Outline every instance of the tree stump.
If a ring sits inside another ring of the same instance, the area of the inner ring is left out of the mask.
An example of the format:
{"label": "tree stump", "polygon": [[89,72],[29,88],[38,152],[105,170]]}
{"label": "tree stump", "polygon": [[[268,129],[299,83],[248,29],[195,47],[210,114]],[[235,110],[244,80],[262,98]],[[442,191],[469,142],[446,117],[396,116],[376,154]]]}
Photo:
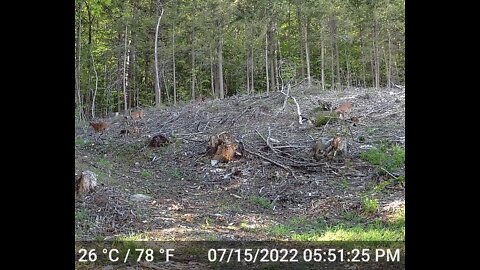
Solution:
{"label": "tree stump", "polygon": [[160,147],[165,145],[171,142],[170,141],[166,136],[165,136],[161,134],[154,136],[151,140],[149,144],[150,147]]}
{"label": "tree stump", "polygon": [[96,174],[90,171],[83,171],[81,175],[77,180],[76,178],[75,188],[75,192],[77,197],[82,194],[87,194],[91,192],[96,188],[97,184],[97,178]]}

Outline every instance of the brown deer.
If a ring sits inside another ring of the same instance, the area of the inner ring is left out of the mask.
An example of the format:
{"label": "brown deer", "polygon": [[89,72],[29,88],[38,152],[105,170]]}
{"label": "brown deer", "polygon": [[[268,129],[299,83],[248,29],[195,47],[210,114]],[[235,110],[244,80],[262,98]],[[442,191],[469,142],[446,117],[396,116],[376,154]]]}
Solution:
{"label": "brown deer", "polygon": [[90,126],[92,126],[95,131],[95,133],[102,132],[102,133],[108,128],[108,124],[105,122],[90,122]]}
{"label": "brown deer", "polygon": [[143,119],[144,115],[144,112],[142,111],[132,111],[130,112],[130,116],[133,120],[142,119]]}
{"label": "brown deer", "polygon": [[350,102],[345,102],[341,104],[334,110],[334,111],[339,114],[340,118],[340,119],[344,119],[345,115],[346,114],[350,113],[353,106],[354,105]]}

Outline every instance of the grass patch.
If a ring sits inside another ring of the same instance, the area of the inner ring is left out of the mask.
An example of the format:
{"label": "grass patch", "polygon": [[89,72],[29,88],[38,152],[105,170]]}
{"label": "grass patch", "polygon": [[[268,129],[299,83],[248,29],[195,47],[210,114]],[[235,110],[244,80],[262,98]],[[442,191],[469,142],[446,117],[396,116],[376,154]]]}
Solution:
{"label": "grass patch", "polygon": [[[213,234],[212,234],[208,236],[206,240],[207,241],[218,241],[219,239],[217,235]],[[199,252],[198,255],[203,255],[204,253]],[[202,251],[204,252],[204,250],[199,250]],[[187,253],[190,254],[192,253]]]}
{"label": "grass patch", "polygon": [[398,169],[405,164],[405,150],[403,147],[396,145],[390,147],[385,144],[383,144],[378,147],[372,148],[366,151],[361,153],[360,157],[365,160],[378,167],[379,168],[383,168],[388,171],[392,172]]}
{"label": "grass patch", "polygon": [[242,210],[239,205],[233,203],[228,201],[224,201],[221,206],[220,209],[223,211],[227,211],[235,213],[242,213]]}
{"label": "grass patch", "polygon": [[398,208],[395,212],[389,219],[388,221],[391,225],[396,227],[399,228],[403,228],[404,230],[405,224],[405,208],[403,207],[399,209]]}
{"label": "grass patch", "polygon": [[344,190],[347,190],[349,188],[350,184],[346,178],[344,176],[338,183],[339,187]]}
{"label": "grass patch", "polygon": [[378,209],[378,201],[375,199],[370,198],[366,196],[362,200],[362,207],[365,213],[370,214],[371,214],[375,213]]}
{"label": "grass patch", "polygon": [[239,228],[242,229],[248,229],[249,227],[248,223],[246,223],[248,222],[244,220],[240,222]]}
{"label": "grass patch", "polygon": [[85,139],[75,139],[75,145],[81,146],[89,143],[89,140]]}
{"label": "grass patch", "polygon": [[273,206],[270,200],[264,197],[258,196],[251,196],[249,200],[251,203],[256,205],[262,208],[267,209],[272,209],[273,207]]}
{"label": "grass patch", "polygon": [[340,226],[333,227],[328,230],[322,235],[316,235],[309,239],[311,241],[399,241],[404,240],[404,234],[401,230],[397,230],[394,228],[390,228],[376,221],[375,223],[364,226],[359,225],[354,227],[349,228]]}
{"label": "grass patch", "polygon": [[355,212],[351,211],[345,211],[343,214],[342,219],[343,217],[344,224],[348,224],[352,226],[366,222],[365,218],[362,217],[362,216]]}
{"label": "grass patch", "polygon": [[375,134],[374,133],[378,130],[380,129],[376,127],[368,127],[364,130],[368,133],[367,134],[371,136]]}
{"label": "grass patch", "polygon": [[98,164],[105,168],[110,169],[114,168],[113,167],[113,165],[109,160],[101,158],[101,159],[98,160]]}
{"label": "grass patch", "polygon": [[272,234],[274,235],[281,236],[288,236],[293,232],[293,228],[288,225],[280,224],[281,225],[276,225],[268,228],[267,231]]}
{"label": "grass patch", "polygon": [[102,241],[106,238],[102,235],[96,235],[95,237],[94,235],[93,241]]}
{"label": "grass patch", "polygon": [[379,193],[383,192],[386,188],[388,186],[393,183],[391,182],[393,181],[387,180],[389,181],[383,181],[373,187],[373,192],[378,193]]}
{"label": "grass patch", "polygon": [[152,173],[149,171],[145,169],[143,169],[140,174],[141,176],[141,177],[145,178],[149,178],[152,177]]}
{"label": "grass patch", "polygon": [[143,233],[131,233],[131,234],[123,236],[119,236],[114,240],[127,242],[136,241],[144,241],[148,240],[148,237]]}
{"label": "grass patch", "polygon": [[320,127],[324,125],[328,122],[333,120],[338,119],[338,115],[334,112],[326,111],[321,111],[316,114],[315,121],[315,125],[318,127]]}
{"label": "grass patch", "polygon": [[206,217],[205,220],[204,224],[201,225],[201,228],[204,229],[208,229],[212,228],[211,222],[212,223],[211,219],[208,217]]}
{"label": "grass patch", "polygon": [[394,182],[399,183],[405,183],[405,176],[402,175],[400,176],[395,179],[394,180],[393,178]]}
{"label": "grass patch", "polygon": [[285,224],[281,224],[264,228],[264,231],[275,236],[285,238],[289,238],[296,241],[405,241],[405,233],[404,210],[393,215],[391,219],[387,221],[383,221],[379,219],[370,222],[365,218],[354,212],[345,212],[340,221],[329,223],[321,219],[313,220],[308,220],[304,219],[300,222],[293,219]]}
{"label": "grass patch", "polygon": [[178,168],[173,168],[169,171],[169,175],[170,175],[172,179],[176,180],[180,180],[184,177],[184,173]]}
{"label": "grass patch", "polygon": [[[140,153],[144,146],[143,143],[130,143],[132,144],[121,145],[123,146],[118,146],[116,151],[115,152],[115,157],[123,161],[125,161],[129,162],[138,160]],[[144,150],[148,153],[148,148]]]}
{"label": "grass patch", "polygon": [[88,213],[87,210],[83,209],[82,209],[75,211],[75,221],[77,222],[81,222],[86,221],[88,217]]}

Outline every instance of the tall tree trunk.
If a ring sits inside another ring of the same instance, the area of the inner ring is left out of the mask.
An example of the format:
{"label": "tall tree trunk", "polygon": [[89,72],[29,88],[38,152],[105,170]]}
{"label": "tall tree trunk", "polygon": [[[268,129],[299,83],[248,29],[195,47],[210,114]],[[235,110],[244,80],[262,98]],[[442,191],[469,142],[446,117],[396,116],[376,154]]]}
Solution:
{"label": "tall tree trunk", "polygon": [[277,38],[275,54],[275,72],[276,76],[275,77],[276,81],[277,91],[280,91],[281,90],[281,86],[279,81],[281,78],[280,79],[280,74],[279,59],[281,63],[281,54],[280,47],[281,49],[279,37]]}
{"label": "tall tree trunk", "polygon": [[334,32],[335,48],[336,62],[337,80],[337,85],[338,85],[337,89],[342,89],[342,80],[340,70],[340,61],[338,44],[337,25],[335,20],[334,28]]}
{"label": "tall tree trunk", "polygon": [[95,117],[95,106],[96,96],[98,88],[98,76],[95,65],[92,49],[91,51],[91,55],[93,68],[95,75],[95,87],[92,100],[92,104],[91,109],[92,119],[96,118]]}
{"label": "tall tree trunk", "polygon": [[136,80],[136,51],[135,46],[136,45],[132,46],[131,55],[131,65],[132,69],[131,76],[131,81],[133,92],[133,103],[130,103],[135,105],[135,107],[138,107],[139,105],[138,98],[137,100],[138,94],[138,90]]}
{"label": "tall tree trunk", "polygon": [[380,59],[378,45],[378,24],[377,20],[375,20],[374,27],[374,36],[373,40],[374,52],[375,72],[375,88],[378,89],[380,88]]}
{"label": "tall tree trunk", "polygon": [[[117,112],[120,112],[121,110],[121,96],[120,92],[122,85],[122,53],[120,49],[118,50],[117,63],[117,83],[116,87],[117,93]],[[122,40],[121,32],[119,30],[118,35],[118,42],[120,43]]]}
{"label": "tall tree trunk", "polygon": [[331,88],[332,90],[335,89],[335,66],[334,61],[335,63],[334,50],[334,24],[333,19],[330,15],[329,21],[330,35],[330,43],[331,61]]}
{"label": "tall tree trunk", "polygon": [[173,45],[172,54],[172,59],[173,77],[173,89],[174,101],[174,105],[178,104],[177,103],[177,99],[176,82],[176,73],[175,48],[175,24],[173,24],[172,33],[172,47]]}
{"label": "tall tree trunk", "polygon": [[250,41],[251,43],[249,36],[250,31],[249,30],[248,23],[249,22],[245,21],[245,41],[246,61],[246,88],[247,94],[250,94]]}
{"label": "tall tree trunk", "polygon": [[195,61],[195,49],[194,45],[195,35],[195,29],[193,29],[192,36],[192,40],[191,59],[192,63],[191,76],[191,94],[192,100],[195,100]]}
{"label": "tall tree trunk", "polygon": [[400,73],[399,70],[397,61],[399,52],[400,46],[398,46],[396,47],[396,51],[395,58],[394,56],[393,62],[395,69],[395,80],[397,83],[401,83]]}
{"label": "tall tree trunk", "polygon": [[322,91],[325,91],[325,58],[324,53],[325,49],[324,42],[324,37],[322,33],[321,34],[321,77]]}
{"label": "tall tree trunk", "polygon": [[163,8],[162,8],[157,22],[155,36],[154,54],[155,62],[155,105],[158,109],[159,108],[161,103],[161,92],[159,75],[158,68],[158,38],[160,21],[162,17],[164,12]]}
{"label": "tall tree trunk", "polygon": [[388,31],[388,55],[387,74],[387,88],[391,88],[392,84],[392,53],[391,38],[390,31],[386,30]]}
{"label": "tall tree trunk", "polygon": [[[130,105],[137,108],[139,107],[138,94],[138,90],[136,78],[137,78],[137,70],[136,66],[137,66],[136,60],[137,48],[137,31],[138,31],[136,27],[132,27],[130,37],[131,35],[130,58],[130,62],[131,72],[129,72],[130,76],[129,80],[131,85],[130,90],[131,94],[130,95]],[[139,8],[137,2],[133,2],[133,19],[135,22],[138,21],[139,16],[138,13]]]}
{"label": "tall tree trunk", "polygon": [[334,90],[335,88],[335,73],[334,56],[333,41],[333,37],[332,35],[331,42],[330,50],[331,54],[331,89]]}
{"label": "tall tree trunk", "polygon": [[87,56],[88,78],[87,89],[90,91],[87,91],[85,101],[85,110],[89,111],[88,110],[88,108],[91,107],[91,103],[94,89],[91,86],[92,77],[91,79],[92,69],[91,61],[88,57],[89,53],[91,56],[92,52],[92,37],[93,17],[91,12],[91,8],[87,1],[85,1],[86,9],[87,9],[88,23],[88,28],[87,49]]}
{"label": "tall tree trunk", "polygon": [[301,78],[304,79],[305,77],[304,57],[303,43],[302,36],[302,25],[301,8],[299,4],[297,6],[297,24],[298,28],[299,46],[300,53],[301,67]]}
{"label": "tall tree trunk", "polygon": [[81,121],[84,119],[83,110],[82,98],[81,93],[81,78],[80,80],[81,72],[81,32],[82,28],[81,19],[82,3],[84,2],[80,2],[78,12],[78,17],[77,38],[77,42],[76,46],[77,52],[77,57],[75,73],[76,77],[76,103],[78,111],[78,120]]}
{"label": "tall tree trunk", "polygon": [[168,103],[171,103],[171,101],[168,88],[165,75],[165,64],[166,63],[162,62],[161,69],[162,76],[164,84],[164,87],[167,98]]}
{"label": "tall tree trunk", "polygon": [[265,62],[266,80],[266,89],[268,95],[269,93],[269,80],[268,63],[268,27],[267,25],[267,30],[265,34]]}
{"label": "tall tree trunk", "polygon": [[[250,60],[250,52],[248,42],[248,37],[246,33],[245,38],[246,36],[245,42],[246,60],[246,90],[247,94],[250,94],[250,77],[249,79],[250,74],[250,70],[249,66]],[[245,29],[247,30],[247,25],[245,25]],[[247,33],[247,31],[244,32]]]}
{"label": "tall tree trunk", "polygon": [[250,56],[251,56],[251,86],[250,91],[251,89],[251,93],[254,93],[255,89],[254,91],[254,58],[253,43],[250,48],[251,52]]}
{"label": "tall tree trunk", "polygon": [[191,60],[192,64],[191,75],[191,99],[195,101],[195,80],[196,82],[195,75],[195,17],[196,5],[196,1],[194,0],[192,6],[193,6],[192,13],[191,38]]}
{"label": "tall tree trunk", "polygon": [[211,84],[212,98],[216,99],[215,88],[214,69],[214,63],[212,49],[210,46],[210,78]]}
{"label": "tall tree trunk", "polygon": [[269,59],[270,73],[270,81],[271,79],[270,88],[271,92],[272,90],[273,92],[276,87],[275,82],[274,62],[274,50],[275,42],[273,26],[272,22],[270,20],[269,27],[269,39],[270,41],[268,45],[269,49],[269,51],[268,49],[270,55]]}
{"label": "tall tree trunk", "polygon": [[291,47],[290,43],[291,39],[291,9],[290,5],[291,5],[290,1],[288,1],[288,25],[287,36],[288,54],[288,58],[291,58]]}
{"label": "tall tree trunk", "polygon": [[105,109],[105,115],[108,115],[109,113],[110,108],[109,103],[110,90],[108,84],[109,86],[109,78],[108,73],[107,64],[105,61],[104,68],[104,85],[103,100],[104,104],[106,104]]}
{"label": "tall tree trunk", "polygon": [[90,6],[86,0],[85,3],[87,8],[88,20],[88,43],[87,43],[89,46],[90,47],[92,43],[92,29],[93,19]]}
{"label": "tall tree trunk", "polygon": [[360,27],[359,31],[360,39],[360,53],[362,69],[361,72],[362,73],[361,76],[363,84],[364,89],[365,88],[367,87],[366,82],[366,63],[364,50],[363,39],[363,30],[361,26]]}
{"label": "tall tree trunk", "polygon": [[390,80],[390,73],[389,66],[388,53],[387,53],[385,48],[383,44],[382,44],[381,48],[381,52],[383,57],[383,61],[385,65],[385,72],[386,82],[387,80],[386,88],[390,89],[390,84],[389,86]]}
{"label": "tall tree trunk", "polygon": [[351,76],[350,72],[349,63],[349,56],[347,52],[347,48],[345,46],[345,52],[344,54],[346,58],[346,65],[347,75],[346,73],[347,78],[346,79],[347,83],[347,87],[350,88],[351,84],[350,80],[351,80],[350,76]]}
{"label": "tall tree trunk", "polygon": [[128,31],[128,25],[127,23],[125,27],[124,44],[124,53],[123,72],[123,85],[124,105],[124,113],[126,116],[128,111],[127,96],[127,78],[126,74],[127,66],[127,49]]}
{"label": "tall tree trunk", "polygon": [[224,87],[223,66],[223,39],[221,31],[221,24],[217,19],[217,30],[218,36],[217,53],[217,57],[218,63],[217,65],[218,71],[219,91],[220,99],[224,99],[225,98]]}
{"label": "tall tree trunk", "polygon": [[[128,60],[127,64],[128,68],[128,77],[127,75],[129,87],[127,88],[128,98],[129,98],[128,103],[130,107],[137,107],[135,98],[136,96],[135,90],[136,92],[135,85],[135,45],[136,47],[135,38],[135,29],[132,28],[130,31],[129,47],[128,54]],[[136,19],[134,16],[134,20]]]}
{"label": "tall tree trunk", "polygon": [[308,22],[307,22],[304,27],[304,35],[305,53],[306,57],[307,73],[308,87],[311,87],[311,77],[310,64],[310,60],[308,44],[308,38],[307,34],[308,30],[307,24],[308,26]]}

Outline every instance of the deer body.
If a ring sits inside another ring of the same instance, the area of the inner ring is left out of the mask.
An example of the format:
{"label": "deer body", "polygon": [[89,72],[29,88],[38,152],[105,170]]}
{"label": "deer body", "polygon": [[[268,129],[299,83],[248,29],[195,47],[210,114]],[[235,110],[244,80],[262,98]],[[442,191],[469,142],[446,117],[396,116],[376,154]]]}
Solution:
{"label": "deer body", "polygon": [[351,102],[345,102],[341,104],[335,109],[335,112],[339,114],[341,119],[344,119],[345,114],[346,114],[350,113],[353,106]]}
{"label": "deer body", "polygon": [[135,120],[138,119],[142,119],[144,116],[144,112],[142,111],[133,111],[131,112],[130,113],[130,117]]}
{"label": "deer body", "polygon": [[103,133],[108,127],[108,124],[104,122],[100,122],[94,123],[95,122],[90,122],[90,126],[92,126],[96,133],[101,132]]}

